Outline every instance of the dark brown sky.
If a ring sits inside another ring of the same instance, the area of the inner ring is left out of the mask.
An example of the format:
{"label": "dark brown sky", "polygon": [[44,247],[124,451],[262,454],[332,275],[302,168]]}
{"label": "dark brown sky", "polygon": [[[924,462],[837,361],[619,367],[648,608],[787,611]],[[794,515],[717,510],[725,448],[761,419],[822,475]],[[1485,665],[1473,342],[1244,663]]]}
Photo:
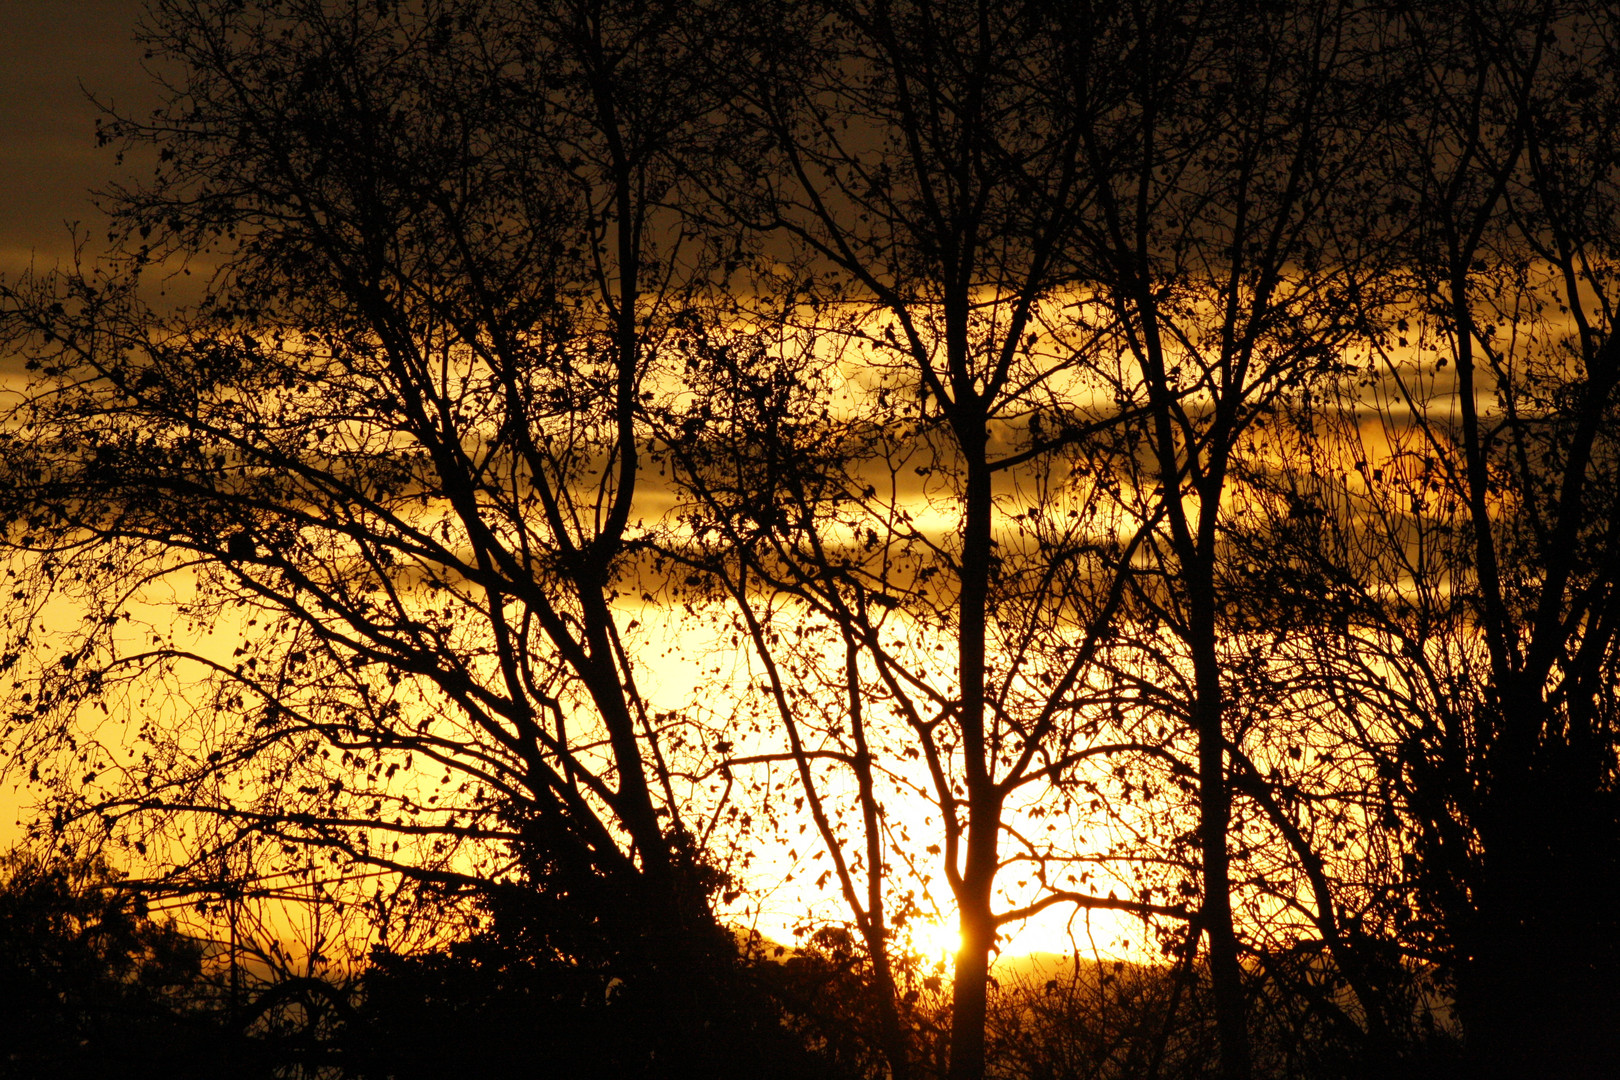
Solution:
{"label": "dark brown sky", "polygon": [[95,229],[95,239],[104,239],[104,230],[87,193],[117,175],[111,151],[95,148],[95,106],[86,98],[86,90],[121,109],[146,110],[155,99],[141,66],[141,48],[132,38],[143,0],[0,0],[0,273],[11,275],[28,264],[31,255],[46,268],[69,250],[64,221],[76,221]]}

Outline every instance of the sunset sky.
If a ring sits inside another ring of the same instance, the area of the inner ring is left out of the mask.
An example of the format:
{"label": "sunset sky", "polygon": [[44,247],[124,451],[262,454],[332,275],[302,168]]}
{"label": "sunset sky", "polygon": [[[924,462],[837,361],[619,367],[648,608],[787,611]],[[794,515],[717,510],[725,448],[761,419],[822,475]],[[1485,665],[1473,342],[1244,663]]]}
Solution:
{"label": "sunset sky", "polygon": [[1620,1075],[1620,908],[1605,900],[1620,857],[1620,3],[1144,0],[0,0],[0,941],[0,1075],[129,1075],[130,1067],[47,1065],[132,1055],[111,1015],[171,1017],[199,1053],[344,1075],[519,1075],[465,1063],[508,1058],[559,1076],[1135,1077],[1315,1080]]}
{"label": "sunset sky", "polygon": [[[7,0],[0,8],[0,144],[7,164],[0,207],[0,273],[10,278],[32,266],[46,271],[71,255],[70,225],[88,234],[91,258],[105,245],[105,219],[96,208],[92,192],[120,178],[142,179],[146,164],[133,158],[121,169],[111,149],[95,145],[98,102],[128,113],[144,113],[157,102],[135,33],[144,0],[88,0],[70,5],[51,0]],[[756,867],[768,877],[787,875],[791,884],[755,881],[767,894],[758,899],[763,914],[748,919],[773,936],[786,937],[806,905],[817,903],[814,893],[803,889],[814,875],[808,850],[798,859],[782,859],[782,851],[760,852]],[[22,811],[34,798],[18,773],[0,791],[0,849],[20,837]],[[1068,914],[1052,912],[1039,929],[1027,928],[1020,951],[1065,947]],[[955,931],[947,917],[943,926],[920,925],[916,944],[931,953],[944,954],[955,949]],[[0,378],[20,375],[11,356],[0,357]],[[1113,920],[1104,918],[1095,929],[1106,940],[1119,933]]]}
{"label": "sunset sky", "polygon": [[[133,159],[121,168],[110,148],[96,147],[97,102],[128,113],[142,114],[157,103],[151,77],[142,67],[142,47],[134,40],[143,0],[93,0],[72,4],[40,0],[8,0],[0,9],[0,143],[8,165],[0,207],[0,273],[11,277],[31,265],[47,270],[71,254],[69,225],[75,224],[89,235],[88,254],[93,256],[104,244],[104,219],[94,205],[92,191],[120,178],[141,179],[146,173],[143,162]],[[804,908],[818,900],[805,886],[815,875],[808,850],[798,859],[783,859],[781,851],[759,852],[755,870],[768,878],[788,875],[789,884],[755,880],[755,888],[765,887],[758,924],[772,936],[786,936]],[[1067,950],[1071,930],[1106,947],[1132,930],[1127,921],[1102,912],[1092,926],[1065,908],[1052,910],[1023,928],[1014,951]],[[30,801],[29,791],[8,786],[0,792],[0,848],[19,834],[18,811]],[[953,952],[957,936],[947,913],[939,926],[920,924],[916,944],[931,954]],[[911,815],[892,805],[889,814],[903,821],[924,814],[921,805]],[[16,374],[11,357],[0,357],[0,373]],[[662,673],[676,686],[689,673]]]}
{"label": "sunset sky", "polygon": [[[71,251],[66,222],[78,221],[87,227],[100,221],[88,193],[115,173],[111,153],[95,146],[95,108],[86,96],[86,89],[120,105],[149,97],[132,28],[141,7],[139,0],[86,0],[68,5],[47,0],[10,0],[0,8],[0,161],[0,274],[12,276],[32,263],[47,268]],[[14,822],[19,794],[8,786],[0,791],[0,846],[6,846],[17,834]],[[12,369],[11,358],[0,356],[0,373]]]}
{"label": "sunset sky", "polygon": [[34,258],[47,266],[69,250],[65,222],[77,221],[87,227],[100,221],[87,193],[116,174],[111,151],[95,147],[96,111],[86,92],[119,108],[143,106],[152,99],[141,65],[141,48],[133,41],[133,28],[142,7],[140,0],[76,0],[71,4],[44,0],[8,0],[0,9],[0,152],[4,161],[4,179],[0,183],[0,272],[13,273]]}

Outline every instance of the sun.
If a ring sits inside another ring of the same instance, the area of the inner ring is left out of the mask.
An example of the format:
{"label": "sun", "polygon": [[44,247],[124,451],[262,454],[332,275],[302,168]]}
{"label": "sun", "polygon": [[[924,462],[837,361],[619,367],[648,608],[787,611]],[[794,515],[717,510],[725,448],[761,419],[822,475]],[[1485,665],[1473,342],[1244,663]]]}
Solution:
{"label": "sun", "polygon": [[961,936],[955,923],[930,920],[918,920],[911,923],[909,929],[911,946],[920,956],[929,961],[938,960],[953,961],[961,945]]}

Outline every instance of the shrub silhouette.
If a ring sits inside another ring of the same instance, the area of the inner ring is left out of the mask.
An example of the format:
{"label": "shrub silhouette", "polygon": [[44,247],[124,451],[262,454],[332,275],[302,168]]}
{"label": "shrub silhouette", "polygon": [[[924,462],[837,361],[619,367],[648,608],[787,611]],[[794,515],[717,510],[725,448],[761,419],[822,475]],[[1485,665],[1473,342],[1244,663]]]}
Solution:
{"label": "shrub silhouette", "polygon": [[218,1044],[217,1001],[203,969],[204,944],[147,915],[141,895],[121,886],[122,875],[100,860],[46,860],[15,850],[0,856],[0,1046],[4,1046],[0,1075],[11,1077],[159,1077],[170,1080],[213,1075],[204,1065]]}

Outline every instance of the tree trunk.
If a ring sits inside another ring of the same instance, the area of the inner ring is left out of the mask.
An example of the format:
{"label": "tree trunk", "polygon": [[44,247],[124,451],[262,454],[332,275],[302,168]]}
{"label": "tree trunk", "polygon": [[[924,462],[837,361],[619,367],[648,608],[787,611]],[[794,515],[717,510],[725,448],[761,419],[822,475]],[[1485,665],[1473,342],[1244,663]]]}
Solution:
{"label": "tree trunk", "polygon": [[[991,890],[994,872],[994,844],[999,825],[981,825],[977,817],[970,831],[968,865],[958,897],[960,944],[954,973],[949,1072],[950,1080],[979,1080],[985,1075],[985,1030],[987,1010],[989,960],[994,944],[995,927],[991,906]],[[976,849],[989,847],[988,858]]]}
{"label": "tree trunk", "polygon": [[1219,1041],[1221,1075],[1227,1080],[1248,1080],[1251,1068],[1242,979],[1231,905],[1230,859],[1227,846],[1232,794],[1226,778],[1222,699],[1211,600],[1206,589],[1194,589],[1193,603],[1196,620],[1192,640],[1196,683],[1194,713],[1199,755],[1199,803],[1203,896],[1201,920],[1208,938],[1211,977]]}
{"label": "tree trunk", "polygon": [[[991,559],[991,483],[987,463],[986,417],[967,377],[958,381],[954,429],[967,465],[960,592],[958,673],[961,696],[961,725],[968,814],[967,849],[956,894],[961,938],[954,975],[949,1074],[951,1080],[977,1080],[984,1075],[988,967],[995,931],[991,905],[999,842],[1001,799],[993,783],[993,748],[986,736],[985,711],[986,626]],[[963,358],[959,370],[966,372],[965,345],[957,354]]]}

